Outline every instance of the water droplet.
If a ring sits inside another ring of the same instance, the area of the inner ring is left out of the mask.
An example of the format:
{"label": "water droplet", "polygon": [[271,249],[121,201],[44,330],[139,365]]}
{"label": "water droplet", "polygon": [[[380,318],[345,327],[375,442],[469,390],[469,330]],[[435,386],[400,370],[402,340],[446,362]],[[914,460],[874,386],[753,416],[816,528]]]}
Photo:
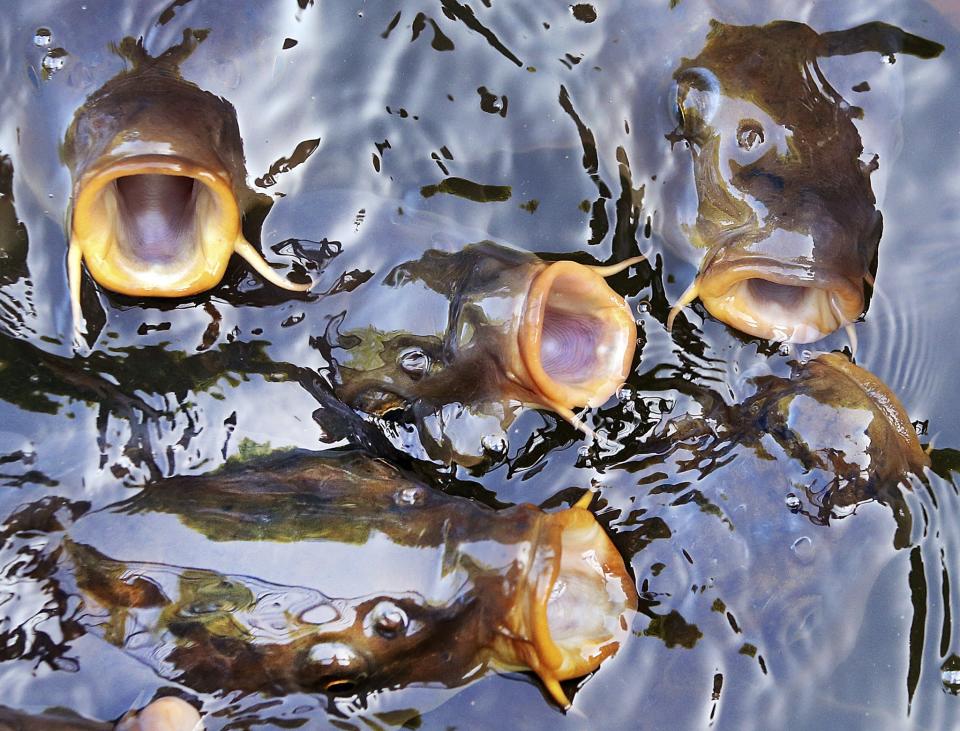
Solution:
{"label": "water droplet", "polygon": [[795,540],[791,546],[791,550],[800,561],[807,563],[813,559],[814,549],[812,539],[806,536],[801,536]]}
{"label": "water droplet", "polygon": [[422,503],[426,496],[425,489],[420,486],[408,486],[398,489],[394,497],[396,505],[407,506],[413,506]]}
{"label": "water droplet", "polygon": [[785,503],[788,509],[792,511],[796,511],[800,509],[801,505],[801,500],[795,494],[791,492],[786,495],[785,499]]}
{"label": "water droplet", "polygon": [[38,47],[45,47],[49,46],[52,40],[52,34],[49,29],[42,27],[36,30],[33,41],[34,45]]}

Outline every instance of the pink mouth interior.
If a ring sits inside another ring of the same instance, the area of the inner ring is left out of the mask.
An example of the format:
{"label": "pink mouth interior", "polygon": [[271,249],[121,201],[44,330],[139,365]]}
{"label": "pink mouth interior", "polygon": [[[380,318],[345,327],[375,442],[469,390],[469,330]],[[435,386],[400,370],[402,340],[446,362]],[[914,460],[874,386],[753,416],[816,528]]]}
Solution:
{"label": "pink mouth interior", "polygon": [[193,253],[196,245],[194,236],[197,184],[192,178],[173,175],[141,174],[116,178],[116,188],[124,235],[121,240],[121,245],[128,256],[146,265],[172,262]]}
{"label": "pink mouth interior", "polygon": [[588,379],[594,374],[602,324],[591,316],[577,314],[552,307],[548,305],[544,315],[540,353],[542,366],[547,375],[558,382],[573,383]]}

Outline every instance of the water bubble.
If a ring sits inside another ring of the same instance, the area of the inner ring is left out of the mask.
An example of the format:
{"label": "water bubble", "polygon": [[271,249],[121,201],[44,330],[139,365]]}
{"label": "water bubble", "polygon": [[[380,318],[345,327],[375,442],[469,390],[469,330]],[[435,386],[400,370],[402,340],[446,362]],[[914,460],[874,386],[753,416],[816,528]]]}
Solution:
{"label": "water bubble", "polygon": [[36,30],[34,35],[33,42],[36,47],[48,47],[52,40],[52,34],[49,29],[42,27]]}
{"label": "water bubble", "polygon": [[617,390],[616,395],[617,399],[621,401],[627,401],[632,400],[633,394],[632,389],[627,386],[622,386]]}
{"label": "water bubble", "polygon": [[953,654],[945,660],[941,667],[941,676],[944,689],[948,692],[954,695],[960,695],[960,656]]}
{"label": "water bubble", "polygon": [[791,550],[800,561],[806,563],[813,559],[814,549],[812,539],[806,536],[801,536],[795,540],[791,546]]}
{"label": "water bubble", "polygon": [[793,351],[793,344],[784,342],[780,344],[778,350],[781,356],[790,356]]}
{"label": "water bubble", "polygon": [[800,509],[801,505],[801,500],[795,494],[791,492],[786,495],[785,499],[785,503],[788,509],[792,511],[796,511]]}
{"label": "water bubble", "polygon": [[413,506],[422,503],[426,496],[425,489],[420,486],[409,486],[398,489],[395,494],[394,499],[396,504],[402,506]]}
{"label": "water bubble", "polygon": [[637,304],[637,308],[638,312],[646,314],[650,312],[651,306],[648,301],[644,300]]}
{"label": "water bubble", "polygon": [[43,75],[46,80],[55,73],[63,68],[65,64],[67,53],[63,48],[54,48],[49,51],[42,60],[41,64],[43,68]]}

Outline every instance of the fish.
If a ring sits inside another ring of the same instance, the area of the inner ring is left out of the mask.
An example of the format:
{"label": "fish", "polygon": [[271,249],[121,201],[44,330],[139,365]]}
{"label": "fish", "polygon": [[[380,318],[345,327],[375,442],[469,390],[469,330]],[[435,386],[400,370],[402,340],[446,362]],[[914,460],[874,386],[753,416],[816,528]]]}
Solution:
{"label": "fish", "polygon": [[242,214],[256,206],[269,207],[270,199],[247,188],[243,145],[233,105],[183,78],[178,68],[207,33],[186,29],[182,41],[154,58],[145,51],[142,41],[126,37],[116,49],[131,65],[91,94],[75,114],[62,144],[62,158],[73,174],[68,254],[68,270],[74,322],[82,328],[80,301],[82,264],[101,287],[126,295],[156,297],[184,297],[208,290],[220,282],[232,253],[240,255],[268,282],[290,291],[306,291],[311,284],[295,283],[276,273],[242,232]]}
{"label": "fish", "polygon": [[166,696],[152,702],[139,711],[128,713],[116,724],[93,721],[63,713],[28,714],[0,706],[0,731],[203,731],[200,716],[194,707],[185,701],[174,696]]}
{"label": "fish", "polygon": [[[396,265],[383,279],[380,285],[393,289],[400,308],[382,308],[361,325],[344,327],[342,319],[333,318],[325,336],[333,366],[333,387],[338,396],[356,409],[380,415],[420,400],[434,404],[461,403],[517,404],[554,411],[585,433],[591,433],[573,409],[600,406],[616,392],[630,374],[637,341],[636,323],[629,304],[604,279],[643,260],[637,256],[610,266],[590,266],[567,260],[549,262],[529,253],[485,241],[467,245],[455,253],[432,248],[415,259]],[[509,423],[513,412],[506,407],[504,421]]]}
{"label": "fish", "polygon": [[736,410],[745,430],[753,431],[753,436],[744,435],[744,442],[759,446],[767,436],[808,473],[806,498],[815,506],[818,520],[827,520],[833,512],[866,500],[899,498],[903,487],[909,487],[909,475],[923,476],[931,462],[901,401],[881,379],[840,353],[821,353],[804,363],[795,363],[791,377],[763,376],[753,379],[757,390]]}
{"label": "fish", "polygon": [[930,60],[943,52],[943,46],[879,21],[822,35],[803,23],[780,21],[761,26],[732,26],[712,20],[705,47],[695,58],[684,58],[674,72],[676,128],[666,137],[674,144],[681,143],[691,151],[698,203],[696,221],[683,226],[692,245],[705,250],[695,280],[670,311],[668,329],[681,309],[698,298],[711,315],[737,330],[756,337],[788,343],[810,343],[858,320],[866,307],[864,283],[872,287],[882,223],[870,177],[880,167],[878,156],[863,160],[864,147],[856,124],[863,112],[832,87],[818,65],[818,59],[873,51],[890,57],[899,52]]}
{"label": "fish", "polygon": [[[357,451],[334,455],[292,451],[230,465],[208,475],[171,477],[144,488],[138,495],[104,510],[87,513],[68,528],[62,546],[63,584],[83,599],[86,629],[152,665],[161,675],[203,693],[226,689],[277,694],[299,691],[344,696],[429,682],[457,688],[488,671],[532,670],[562,709],[571,705],[561,682],[592,673],[624,643],[637,602],[637,591],[618,551],[587,507],[594,494],[588,492],[572,507],[549,513],[527,504],[497,511],[429,488],[382,462]],[[351,566],[344,574],[317,569],[323,565]],[[250,575],[269,566],[271,579]]]}

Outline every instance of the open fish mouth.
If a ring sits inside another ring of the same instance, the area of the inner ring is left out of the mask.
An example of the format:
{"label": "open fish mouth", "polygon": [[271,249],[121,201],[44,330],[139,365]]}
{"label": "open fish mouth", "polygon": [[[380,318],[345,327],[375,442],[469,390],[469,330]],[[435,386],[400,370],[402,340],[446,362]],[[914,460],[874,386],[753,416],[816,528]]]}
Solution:
{"label": "open fish mouth", "polygon": [[550,694],[562,708],[570,707],[570,702],[560,685],[561,681],[583,676],[597,669],[603,660],[616,653],[627,634],[637,606],[637,592],[623,559],[594,517],[586,508],[593,496],[589,491],[576,505],[562,512],[544,515],[528,572],[518,594],[518,599],[508,616],[497,659],[509,666],[530,668],[539,676]]}
{"label": "open fish mouth", "polygon": [[92,278],[109,290],[133,296],[176,297],[192,295],[214,287],[220,282],[231,255],[237,253],[249,262],[259,274],[277,286],[302,292],[310,287],[281,278],[241,234],[241,211],[226,171],[213,170],[180,157],[164,155],[138,155],[100,165],[85,173],[78,182],[72,214],[70,245],[70,278],[75,310],[79,311],[80,263],[85,262]]}
{"label": "open fish mouth", "polygon": [[735,261],[708,267],[684,296],[684,304],[698,297],[711,315],[734,328],[750,335],[774,341],[800,344],[814,342],[855,321],[863,313],[864,299],[862,283],[855,284],[845,277],[828,272],[815,272],[765,259],[740,258]]}
{"label": "open fish mouth", "polygon": [[527,385],[541,403],[570,419],[572,408],[601,405],[624,383],[630,371],[637,340],[636,324],[629,306],[623,297],[610,288],[604,278],[635,263],[640,259],[632,259],[611,267],[592,267],[569,261],[550,262],[534,276],[530,285],[518,333],[518,352],[529,381]]}

